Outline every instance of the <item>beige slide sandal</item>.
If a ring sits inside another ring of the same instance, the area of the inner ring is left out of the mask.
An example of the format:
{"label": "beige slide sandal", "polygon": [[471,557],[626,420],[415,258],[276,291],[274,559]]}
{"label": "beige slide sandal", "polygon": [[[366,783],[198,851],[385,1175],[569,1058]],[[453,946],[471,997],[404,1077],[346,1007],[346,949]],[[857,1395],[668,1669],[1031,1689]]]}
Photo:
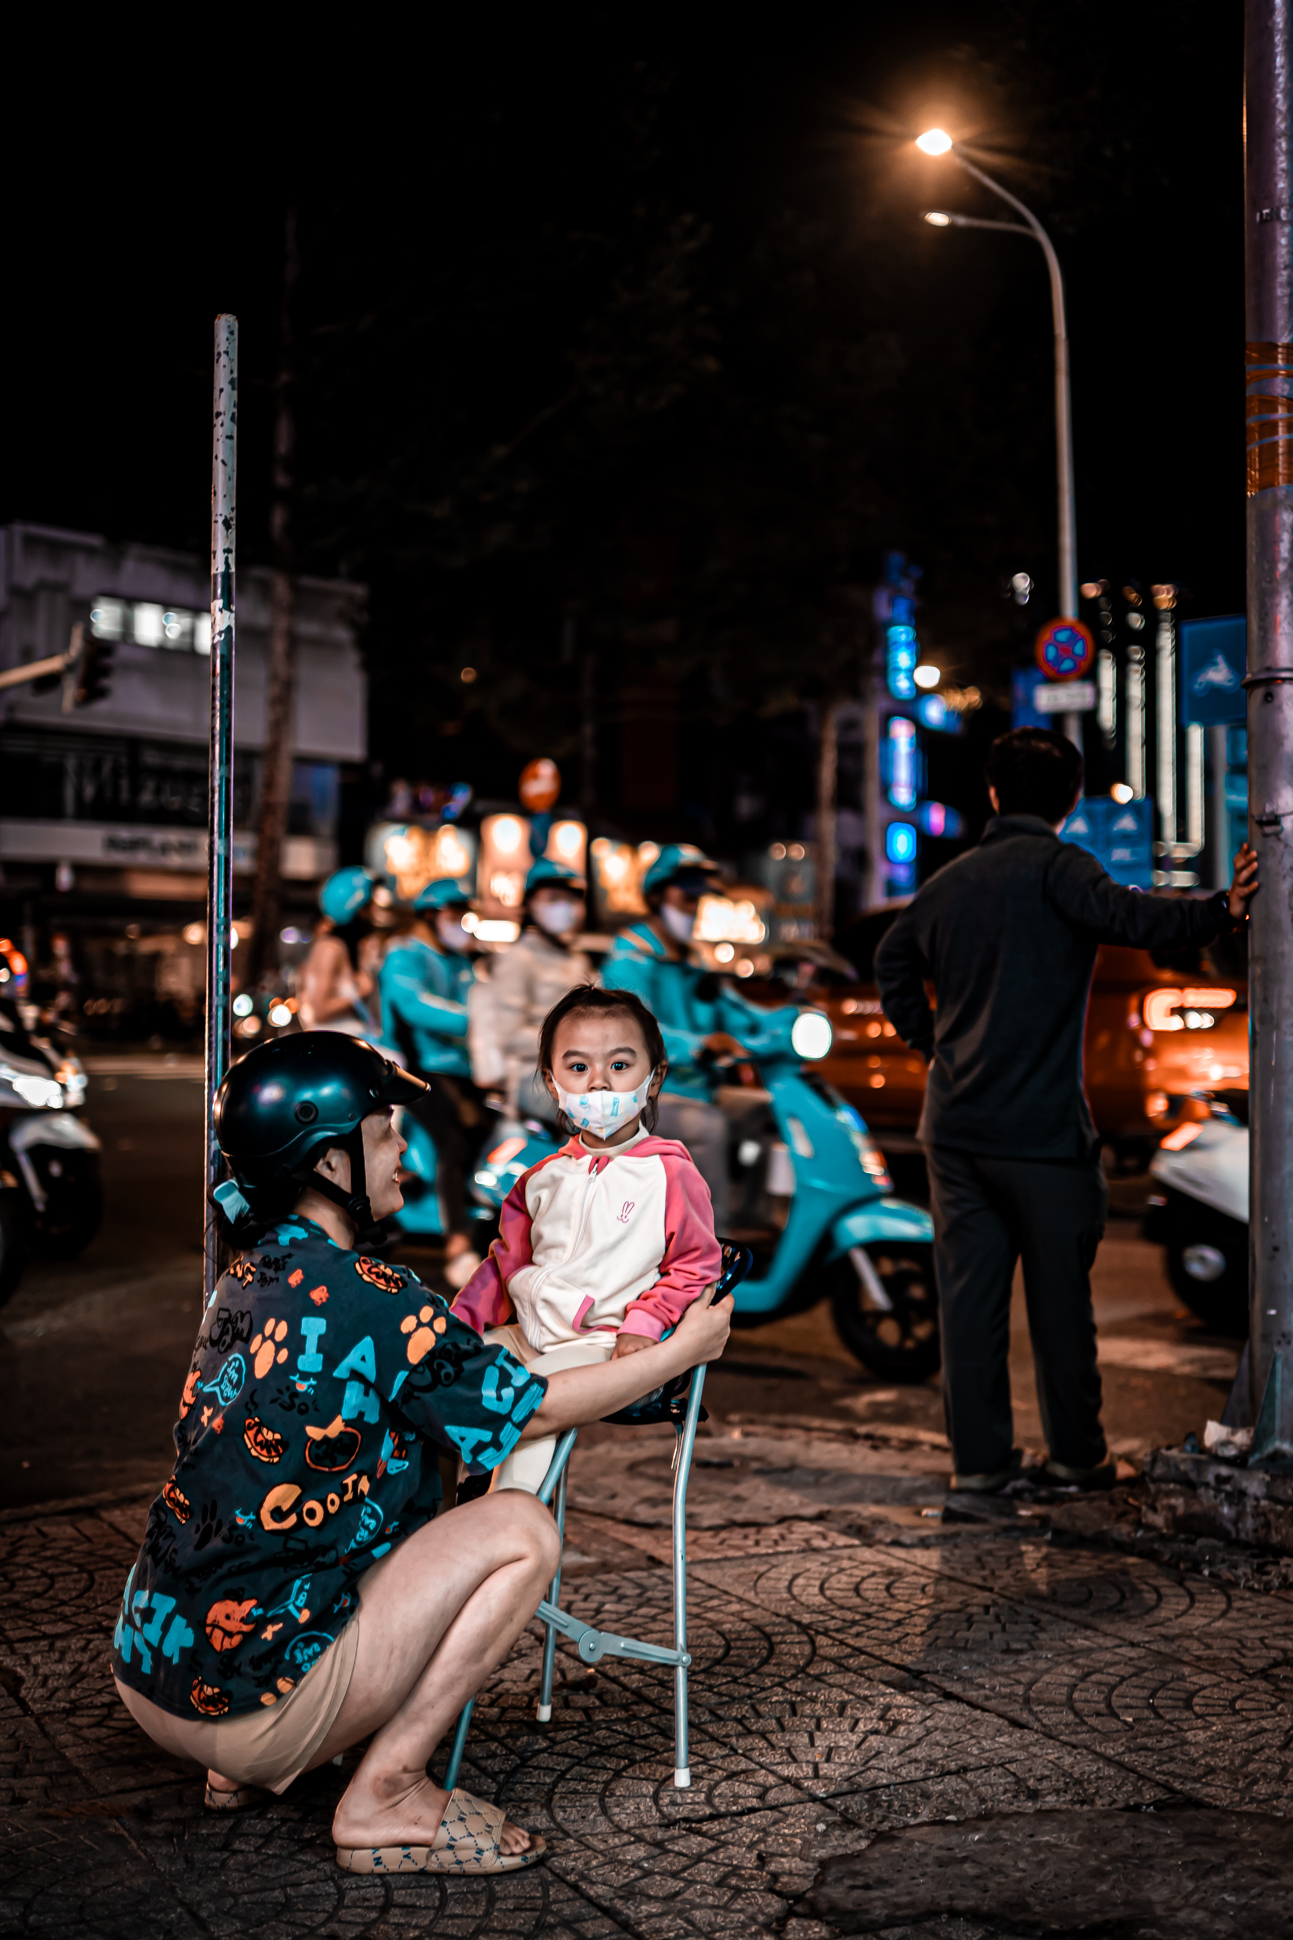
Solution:
{"label": "beige slide sandal", "polygon": [[232,1790],[216,1790],[208,1779],[206,1783],[204,1803],[207,1809],[216,1812],[236,1812],[250,1807],[263,1795],[261,1788],[243,1784]]}
{"label": "beige slide sandal", "polygon": [[429,1846],[403,1845],[335,1850],[338,1865],[351,1873],[364,1874],[420,1872],[471,1875],[498,1874],[524,1869],[545,1855],[546,1841],[531,1834],[532,1844],[524,1853],[503,1855],[499,1842],[506,1819],[505,1809],[480,1800],[457,1788],[452,1793],[434,1842]]}

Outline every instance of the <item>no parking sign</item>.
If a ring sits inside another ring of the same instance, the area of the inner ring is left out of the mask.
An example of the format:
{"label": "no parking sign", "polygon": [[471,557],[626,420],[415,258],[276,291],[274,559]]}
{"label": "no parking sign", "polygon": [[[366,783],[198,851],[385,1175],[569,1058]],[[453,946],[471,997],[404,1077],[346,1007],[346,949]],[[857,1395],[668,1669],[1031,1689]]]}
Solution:
{"label": "no parking sign", "polygon": [[1095,644],[1091,632],[1080,620],[1054,619],[1038,633],[1035,649],[1037,665],[1048,679],[1061,682],[1078,679],[1088,671],[1095,657]]}

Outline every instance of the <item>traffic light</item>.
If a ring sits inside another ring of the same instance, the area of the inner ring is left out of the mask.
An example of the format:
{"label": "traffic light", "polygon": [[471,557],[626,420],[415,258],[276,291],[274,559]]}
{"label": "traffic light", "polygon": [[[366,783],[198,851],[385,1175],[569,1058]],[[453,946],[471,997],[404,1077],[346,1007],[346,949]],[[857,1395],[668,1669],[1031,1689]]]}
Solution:
{"label": "traffic light", "polygon": [[76,683],[74,693],[74,706],[85,706],[106,698],[109,692],[109,682],[113,668],[114,647],[112,642],[91,635],[83,637],[80,654],[76,668]]}

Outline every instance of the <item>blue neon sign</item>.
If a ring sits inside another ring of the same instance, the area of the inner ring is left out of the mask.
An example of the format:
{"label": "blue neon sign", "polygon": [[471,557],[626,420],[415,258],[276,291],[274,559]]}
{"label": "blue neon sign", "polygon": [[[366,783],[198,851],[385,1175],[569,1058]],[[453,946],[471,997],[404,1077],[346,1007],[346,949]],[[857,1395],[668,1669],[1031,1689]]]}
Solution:
{"label": "blue neon sign", "polygon": [[[901,701],[910,701],[916,698],[917,690],[913,673],[919,659],[919,647],[914,626],[907,623],[891,623],[887,630],[887,684],[892,697]],[[895,601],[894,605],[909,605],[912,603]]]}
{"label": "blue neon sign", "polygon": [[888,800],[894,807],[909,810],[915,807],[919,791],[919,760],[915,725],[906,717],[894,716],[889,719],[887,730],[887,759]]}

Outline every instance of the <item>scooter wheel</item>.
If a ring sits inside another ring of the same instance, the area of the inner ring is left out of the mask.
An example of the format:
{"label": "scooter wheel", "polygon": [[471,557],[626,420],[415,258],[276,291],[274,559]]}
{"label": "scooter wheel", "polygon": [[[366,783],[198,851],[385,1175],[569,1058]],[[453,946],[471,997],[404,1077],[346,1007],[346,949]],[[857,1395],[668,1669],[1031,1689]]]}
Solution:
{"label": "scooter wheel", "polygon": [[[46,1206],[31,1222],[30,1242],[33,1253],[39,1258],[65,1262],[77,1258],[97,1235],[103,1217],[103,1197],[97,1155],[90,1153],[60,1153],[36,1147],[35,1156],[47,1195]],[[52,1155],[58,1170],[52,1176],[47,1163]]]}
{"label": "scooter wheel", "polygon": [[877,1377],[903,1384],[919,1384],[938,1371],[942,1360],[932,1246],[927,1243],[883,1241],[852,1249],[832,1266],[831,1304],[836,1327],[846,1347]]}
{"label": "scooter wheel", "polygon": [[1210,1229],[1204,1239],[1195,1234],[1174,1240],[1167,1247],[1168,1276],[1178,1297],[1213,1333],[1237,1340],[1246,1339],[1249,1329],[1248,1300],[1248,1263],[1245,1249],[1217,1243],[1220,1236]]}

